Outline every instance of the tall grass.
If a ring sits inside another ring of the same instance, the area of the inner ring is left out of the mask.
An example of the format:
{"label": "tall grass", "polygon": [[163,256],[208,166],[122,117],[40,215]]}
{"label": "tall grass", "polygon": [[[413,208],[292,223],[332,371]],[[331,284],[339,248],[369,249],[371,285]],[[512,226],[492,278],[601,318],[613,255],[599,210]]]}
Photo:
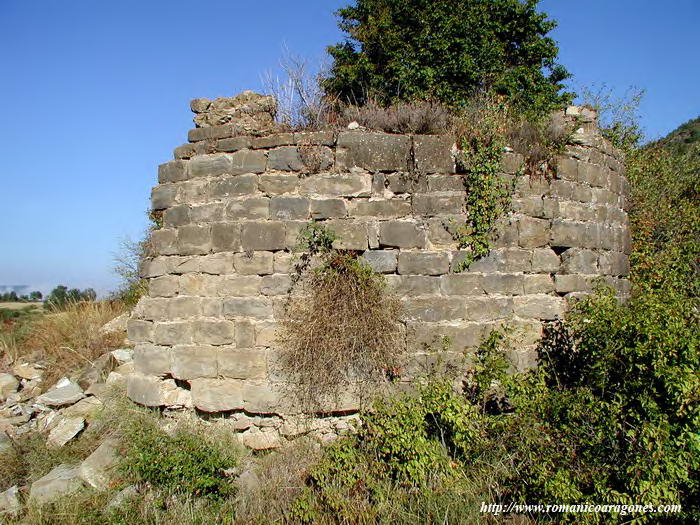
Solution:
{"label": "tall grass", "polygon": [[116,333],[104,334],[99,330],[103,325],[125,312],[127,308],[120,302],[110,301],[80,302],[69,304],[65,310],[44,315],[28,321],[26,325],[17,327],[14,333],[6,334],[0,342],[1,347],[12,362],[24,360],[33,362],[41,361],[47,366],[43,384],[50,386],[54,381],[71,371],[77,370],[89,364],[105,352],[119,347],[123,342],[123,334]]}

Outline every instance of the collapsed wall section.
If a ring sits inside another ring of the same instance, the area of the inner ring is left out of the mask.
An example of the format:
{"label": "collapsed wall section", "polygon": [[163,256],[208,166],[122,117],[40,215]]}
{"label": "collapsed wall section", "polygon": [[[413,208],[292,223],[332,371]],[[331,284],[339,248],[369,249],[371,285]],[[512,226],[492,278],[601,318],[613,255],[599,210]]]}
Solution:
{"label": "collapsed wall section", "polygon": [[[577,131],[565,154],[556,157],[552,178],[517,176],[512,213],[499,224],[491,255],[473,262],[466,271],[456,271],[465,257],[450,231],[467,218],[464,181],[456,171],[453,139],[441,136],[414,136],[356,131],[295,133],[245,132],[234,123],[196,128],[189,133],[190,143],[175,149],[175,160],[159,166],[158,185],[152,190],[152,210],[162,214],[162,227],[152,233],[152,256],[143,264],[142,275],[149,283],[149,294],[138,303],[128,327],[128,338],[135,346],[135,374],[128,379],[128,396],[147,406],[192,406],[206,413],[227,412],[242,422],[240,429],[272,426],[278,435],[287,415],[296,412],[292,401],[284,397],[284,378],[274,365],[278,351],[275,334],[290,289],[298,234],[313,219],[337,233],[336,247],[356,251],[385,278],[404,303],[406,362],[400,373],[409,380],[427,361],[460,357],[494,327],[506,324],[515,328],[519,343],[510,357],[519,369],[535,365],[534,345],[541,335],[542,323],[562,317],[571,299],[591,291],[597,280],[614,287],[622,297],[629,294],[628,259],[630,240],[625,209],[628,188],[621,159],[590,122]],[[503,177],[516,177],[524,164],[521,155],[505,152],[502,163]],[[350,395],[329,410],[347,413],[359,408]],[[449,346],[435,353],[436,342],[449,337]],[[198,119],[206,121],[207,104],[199,104]]]}

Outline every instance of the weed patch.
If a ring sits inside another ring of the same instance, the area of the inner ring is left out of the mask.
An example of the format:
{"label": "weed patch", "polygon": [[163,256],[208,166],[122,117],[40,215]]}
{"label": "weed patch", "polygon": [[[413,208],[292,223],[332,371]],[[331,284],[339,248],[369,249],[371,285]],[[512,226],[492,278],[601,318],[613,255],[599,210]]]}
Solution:
{"label": "weed patch", "polygon": [[[312,225],[299,236],[307,249],[298,266],[300,273],[295,287],[288,300],[278,339],[283,350],[280,360],[280,371],[288,376],[293,389],[302,406],[309,411],[320,411],[329,401],[337,400],[343,390],[366,387],[366,383],[375,383],[384,379],[387,370],[396,366],[402,350],[400,318],[401,312],[400,302],[388,290],[385,280],[351,252],[332,249],[333,236],[317,225]],[[308,263],[312,255],[319,256],[321,263],[319,267],[310,270]]]}

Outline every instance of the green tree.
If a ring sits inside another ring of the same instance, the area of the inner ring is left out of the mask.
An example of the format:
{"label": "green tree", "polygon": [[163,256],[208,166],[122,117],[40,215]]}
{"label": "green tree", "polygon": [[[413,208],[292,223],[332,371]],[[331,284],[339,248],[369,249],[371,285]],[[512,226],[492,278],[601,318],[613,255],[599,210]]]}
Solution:
{"label": "green tree", "polygon": [[347,35],[346,41],[328,48],[334,62],[329,74],[322,83],[327,95],[338,97],[343,102],[361,104],[371,97],[387,104],[401,100],[431,100],[457,107],[477,91],[491,91],[505,96],[522,107],[544,110],[571,101],[571,95],[562,91],[562,81],[570,76],[564,67],[556,63],[558,48],[556,42],[547,35],[557,24],[536,10],[539,0],[356,0],[355,4],[338,10],[339,26]]}

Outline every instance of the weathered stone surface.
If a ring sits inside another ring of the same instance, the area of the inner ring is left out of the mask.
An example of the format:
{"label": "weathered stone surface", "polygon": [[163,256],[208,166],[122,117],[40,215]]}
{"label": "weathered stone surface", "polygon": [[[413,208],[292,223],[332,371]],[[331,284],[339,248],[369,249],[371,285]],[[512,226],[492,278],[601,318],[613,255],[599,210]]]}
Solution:
{"label": "weathered stone surface", "polygon": [[217,151],[224,152],[232,152],[251,147],[251,137],[247,136],[236,136],[238,137],[227,138],[216,141],[216,147]]}
{"label": "weathered stone surface", "polygon": [[285,244],[286,235],[284,222],[248,222],[241,225],[241,242],[243,250],[280,250],[285,248]]}
{"label": "weathered stone surface", "polygon": [[424,248],[426,243],[426,233],[418,224],[410,221],[388,221],[380,224],[379,235],[379,241],[381,246],[401,248]]}
{"label": "weathered stone surface", "polygon": [[364,217],[391,218],[406,217],[411,215],[411,203],[407,200],[396,198],[397,199],[367,200],[363,199],[361,200],[357,199],[350,202],[350,215],[357,217]]}
{"label": "weathered stone surface", "polygon": [[449,272],[449,258],[447,252],[400,252],[398,260],[398,270],[399,274],[416,275],[441,275]]}
{"label": "weathered stone surface", "polygon": [[230,275],[225,277],[217,287],[218,294],[224,297],[234,296],[237,297],[254,296],[259,294],[262,280],[258,275]]}
{"label": "weathered stone surface", "polygon": [[362,257],[376,273],[393,273],[397,270],[398,258],[398,251],[380,250],[369,250],[364,252]]}
{"label": "weathered stone surface", "polygon": [[187,225],[178,229],[178,248],[180,253],[184,255],[206,254],[210,251],[212,244],[211,230],[209,225]]}
{"label": "weathered stone surface", "polygon": [[287,171],[301,171],[305,167],[297,148],[295,147],[280,147],[270,150],[268,153],[268,169],[272,170]]}
{"label": "weathered stone surface", "polygon": [[218,412],[234,410],[239,410],[243,408],[243,386],[241,381],[230,379],[195,379],[190,381],[192,398],[195,407],[206,412]]}
{"label": "weathered stone surface", "polygon": [[256,413],[273,413],[284,408],[281,399],[281,391],[274,385],[268,382],[256,381],[247,381],[243,386],[243,393],[244,407],[247,412]]}
{"label": "weathered stone surface", "polygon": [[207,186],[207,192],[210,199],[224,199],[231,197],[256,194],[257,190],[257,177],[254,175],[238,175],[231,177],[220,177],[210,182]]}
{"label": "weathered stone surface", "polygon": [[288,275],[279,274],[277,275],[270,275],[263,277],[260,289],[260,293],[267,296],[285,295],[290,289],[292,284],[291,277]]}
{"label": "weathered stone surface", "polygon": [[[202,344],[215,345],[222,345],[233,344],[235,336],[235,326],[232,322],[224,320],[211,320],[204,319],[194,321],[193,326],[193,342]],[[226,301],[223,302],[223,312],[226,313]]]}
{"label": "weathered stone surface", "polygon": [[112,471],[116,467],[118,460],[117,448],[118,442],[113,439],[107,439],[91,454],[83,461],[79,467],[79,475],[82,480],[93,488],[100,490],[104,490],[108,488],[112,475]]}
{"label": "weathered stone surface", "polygon": [[512,298],[490,297],[469,297],[464,300],[464,306],[465,310],[464,319],[472,321],[490,321],[507,318],[513,313]]}
{"label": "weathered stone surface", "polygon": [[278,431],[274,429],[258,429],[254,427],[241,434],[241,441],[244,446],[253,450],[267,450],[280,447],[285,441],[280,435]]}
{"label": "weathered stone surface", "polygon": [[518,232],[518,245],[524,248],[535,248],[547,245],[549,238],[550,221],[548,220],[522,216],[517,220]]}
{"label": "weathered stone surface", "polygon": [[455,162],[452,154],[452,150],[454,145],[454,140],[449,136],[417,135],[413,137],[413,149],[416,168],[420,173],[455,173]]}
{"label": "weathered stone surface", "polygon": [[338,135],[337,144],[338,148],[337,155],[339,168],[350,168],[355,166],[372,171],[402,171],[408,169],[411,149],[411,141],[409,137],[400,135],[392,135],[380,133],[363,133],[343,132]]}
{"label": "weathered stone surface", "polygon": [[79,434],[85,428],[85,420],[81,417],[63,417],[58,423],[50,432],[46,442],[48,446],[57,448],[63,446]]}
{"label": "weathered stone surface", "polygon": [[230,155],[231,161],[231,175],[240,175],[248,173],[262,173],[265,171],[267,159],[264,152],[260,151],[256,151],[242,150],[243,151],[238,151]]}
{"label": "weathered stone surface", "polygon": [[486,294],[515,295],[523,295],[524,291],[524,280],[522,275],[504,274],[491,274],[482,276],[481,283]]}
{"label": "weathered stone surface", "polygon": [[270,202],[270,217],[274,220],[305,220],[309,218],[309,211],[310,203],[309,198],[292,196],[278,196],[272,198]]}
{"label": "weathered stone surface", "polygon": [[241,317],[264,320],[272,317],[272,304],[268,298],[256,297],[248,298],[230,298],[224,299],[223,308],[224,315],[228,318]]}
{"label": "weathered stone surface", "polygon": [[250,255],[246,253],[236,254],[233,260],[234,267],[237,272],[244,275],[258,275],[273,274],[273,253],[264,251],[262,252],[256,252]]}
{"label": "weathered stone surface", "polygon": [[191,379],[213,377],[217,377],[217,356],[218,352],[217,348],[213,346],[197,345],[176,345],[172,351],[172,375],[178,379]]}
{"label": "weathered stone surface", "polygon": [[391,289],[400,296],[411,296],[435,294],[439,293],[440,281],[438,277],[413,275],[389,275],[386,278]]}
{"label": "weathered stone surface", "polygon": [[238,349],[224,349],[218,353],[218,365],[219,373],[225,377],[238,379],[263,378],[267,371],[267,364],[265,351],[259,349],[249,348],[240,348]]}
{"label": "weathered stone surface", "polygon": [[443,294],[448,295],[482,295],[484,291],[482,283],[482,276],[468,273],[441,276],[440,285]]}
{"label": "weathered stone surface", "polygon": [[192,339],[191,326],[188,322],[181,321],[179,322],[157,323],[154,324],[153,342],[159,345],[172,345],[189,343]]}
{"label": "weathered stone surface", "polygon": [[594,289],[591,280],[586,278],[585,276],[573,274],[574,275],[555,275],[555,288],[558,293],[585,292],[590,292]]}
{"label": "weathered stone surface", "polygon": [[89,422],[93,421],[100,413],[104,406],[103,402],[95,396],[90,396],[85,398],[84,398],[75,404],[62,409],[59,413],[66,418],[83,418]]}
{"label": "weathered stone surface", "polygon": [[371,193],[371,176],[368,174],[359,173],[357,174],[319,175],[312,175],[301,180],[299,190],[301,194],[328,197],[369,197]]}
{"label": "weathered stone surface", "polygon": [[173,320],[182,319],[186,319],[201,316],[201,301],[199,297],[179,296],[168,301],[168,318]]}
{"label": "weathered stone surface", "polygon": [[200,128],[207,128],[231,123],[240,134],[258,134],[268,131],[273,128],[277,105],[276,100],[271,96],[261,95],[252,91],[245,91],[234,97],[221,97],[211,101],[204,99],[196,99],[191,102],[191,109],[195,113],[194,122]]}
{"label": "weathered stone surface", "polygon": [[554,273],[558,271],[560,267],[561,261],[560,257],[550,248],[542,248],[533,250],[531,259],[532,263],[532,271],[538,273]]}
{"label": "weathered stone surface", "polygon": [[172,255],[177,254],[177,231],[172,229],[162,229],[151,232],[151,246],[154,252],[159,255]]}
{"label": "weathered stone surface", "polygon": [[269,218],[270,199],[266,197],[254,197],[250,198],[231,200],[226,207],[226,218],[234,220],[245,219],[265,219]]}
{"label": "weathered stone surface", "polygon": [[21,511],[22,507],[19,497],[19,490],[17,486],[13,486],[0,493],[0,516],[4,514],[9,515],[16,515]]}
{"label": "weathered stone surface", "polygon": [[617,252],[605,252],[600,254],[598,263],[600,272],[606,275],[626,276],[629,275],[630,269],[628,258],[624,254]]}
{"label": "weathered stone surface", "polygon": [[463,298],[434,296],[430,297],[417,297],[404,300],[405,314],[407,319],[412,319],[429,322],[444,321],[465,318],[466,312],[466,307]]}
{"label": "weathered stone surface", "polygon": [[562,262],[560,272],[567,273],[594,274],[598,273],[598,256],[595,252],[588,250],[576,248],[572,248],[563,252],[561,256]]}
{"label": "weathered stone surface", "polygon": [[465,201],[464,192],[454,194],[430,194],[414,193],[412,199],[412,205],[413,213],[417,215],[429,217],[448,214],[455,215],[462,213]]}
{"label": "weathered stone surface", "polygon": [[61,464],[44,476],[31,484],[29,499],[35,503],[41,505],[53,502],[63,497],[74,493],[85,486],[79,476],[78,468],[65,464]]}
{"label": "weathered stone surface", "polygon": [[163,218],[163,223],[166,228],[176,228],[190,223],[190,206],[185,204],[181,204],[165,211]]}
{"label": "weathered stone surface", "polygon": [[336,235],[336,239],[333,243],[333,248],[340,249],[357,250],[359,251],[368,249],[368,240],[367,227],[365,223],[358,222],[347,220],[330,220],[325,225]]}
{"label": "weathered stone surface", "polygon": [[546,320],[553,320],[563,316],[565,309],[565,303],[563,299],[547,295],[526,295],[528,296],[516,297],[513,300],[513,307],[515,315],[522,318],[532,318]]}
{"label": "weathered stone surface", "polygon": [[214,177],[226,174],[232,174],[233,170],[232,168],[231,155],[222,153],[220,154],[202,155],[196,156],[189,162],[189,173],[191,177],[201,177],[210,176]]}
{"label": "weathered stone surface", "polygon": [[312,199],[310,202],[310,211],[312,219],[344,218],[348,215],[345,202],[343,199]]}
{"label": "weathered stone surface", "polygon": [[12,374],[2,373],[0,376],[0,401],[4,400],[11,394],[17,391],[19,387],[19,382],[17,378]]}
{"label": "weathered stone surface", "polygon": [[550,275],[525,275],[523,278],[523,288],[524,294],[545,294],[554,291],[554,281]]}
{"label": "weathered stone surface", "polygon": [[260,176],[260,180],[259,183],[261,191],[268,194],[274,195],[294,192],[299,187],[300,179],[298,175],[266,174]]}
{"label": "weathered stone surface", "polygon": [[240,227],[240,223],[216,223],[211,225],[211,234],[212,250],[215,252],[233,252],[240,251],[241,247]]}
{"label": "weathered stone surface", "polygon": [[274,148],[280,146],[287,146],[296,144],[294,133],[276,133],[274,134],[252,138],[251,143],[253,148]]}
{"label": "weathered stone surface", "polygon": [[59,382],[56,387],[43,394],[37,398],[37,402],[49,406],[64,406],[76,403],[86,395],[78,384],[65,378]]}
{"label": "weathered stone surface", "polygon": [[161,184],[172,182],[184,181],[188,178],[187,163],[186,161],[176,160],[161,164],[158,168],[158,179]]}
{"label": "weathered stone surface", "polygon": [[173,184],[167,184],[154,187],[151,194],[152,210],[162,210],[174,206],[177,202],[178,186]]}

